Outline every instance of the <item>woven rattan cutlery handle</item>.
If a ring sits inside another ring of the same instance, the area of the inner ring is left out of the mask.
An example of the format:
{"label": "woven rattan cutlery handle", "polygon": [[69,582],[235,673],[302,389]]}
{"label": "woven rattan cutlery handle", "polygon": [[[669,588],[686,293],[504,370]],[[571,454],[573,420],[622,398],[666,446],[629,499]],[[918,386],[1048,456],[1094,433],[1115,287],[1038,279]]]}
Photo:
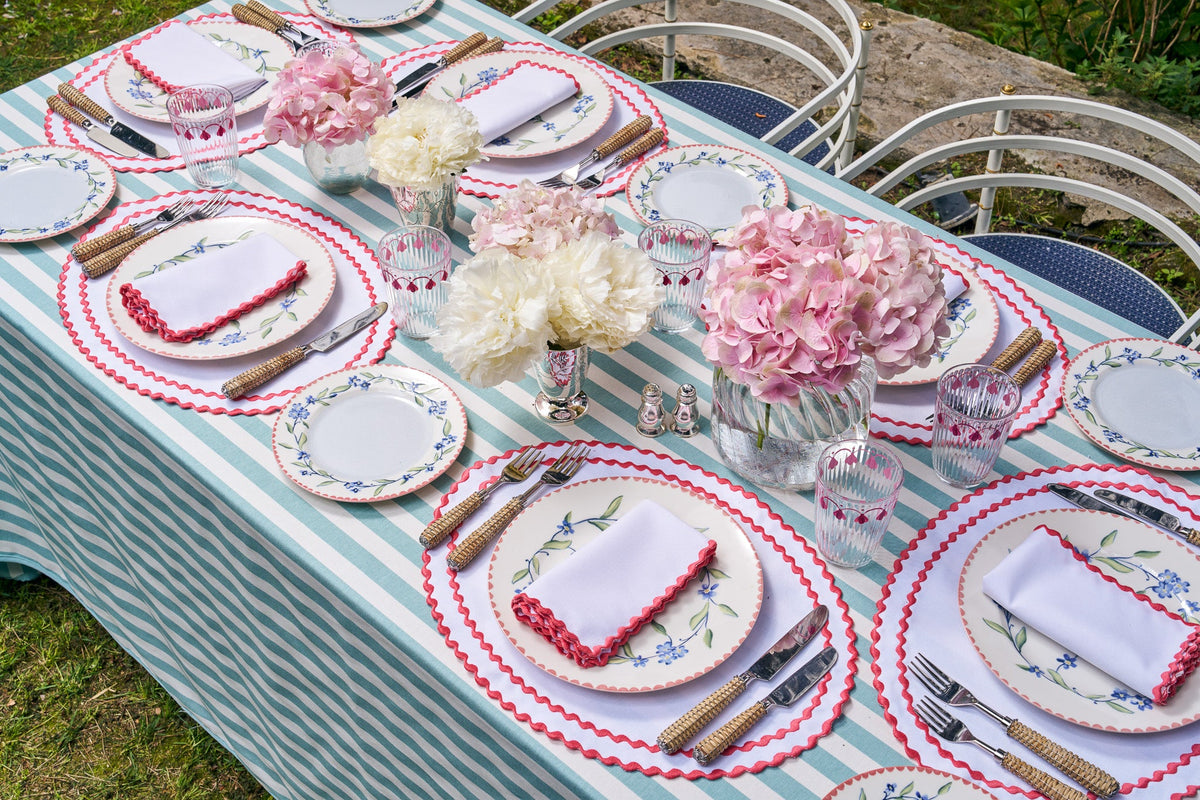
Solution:
{"label": "woven rattan cutlery handle", "polygon": [[92,127],[91,121],[78,110],[70,105],[63,99],[57,95],[47,97],[46,101],[49,108],[71,122],[85,129]]}
{"label": "woven rattan cutlery handle", "polygon": [[768,706],[760,701],[739,714],[716,731],[703,739],[694,748],[693,755],[697,762],[703,766],[712,762],[741,736],[766,715]]}
{"label": "woven rattan cutlery handle", "polygon": [[476,491],[452,508],[447,512],[431,522],[425,529],[418,540],[425,549],[433,548],[442,542],[472,514],[480,508],[485,498],[482,492]]}
{"label": "woven rattan cutlery handle", "polygon": [[248,0],[246,5],[253,11],[275,25],[276,30],[287,27],[288,21],[272,9],[263,4],[257,0]]}
{"label": "woven rattan cutlery handle", "polygon": [[1027,327],[992,361],[991,366],[1003,371],[1007,371],[1017,364],[1030,350],[1042,340],[1041,331],[1035,327]]}
{"label": "woven rattan cutlery handle", "polygon": [[1037,375],[1050,361],[1056,353],[1056,345],[1052,342],[1046,341],[1037,345],[1032,351],[1027,359],[1014,374],[1013,378],[1018,385],[1023,385]]}
{"label": "woven rattan cutlery handle", "polygon": [[595,147],[594,152],[598,154],[598,158],[606,158],[632,142],[640,136],[648,131],[652,125],[652,118],[648,115],[641,115]]}
{"label": "woven rattan cutlery handle", "polygon": [[482,55],[498,52],[502,50],[506,43],[501,37],[491,37],[486,43],[471,51],[468,55],[472,57]]}
{"label": "woven rattan cutlery handle", "polygon": [[236,19],[247,24],[275,32],[280,28],[271,19],[259,13],[248,6],[240,4],[235,4],[231,10]]}
{"label": "woven rattan cutlery handle", "polygon": [[613,163],[619,166],[625,166],[644,153],[662,141],[665,135],[661,128],[656,128],[642,135],[618,155]]}
{"label": "woven rattan cutlery handle", "polygon": [[111,126],[114,121],[110,113],[97,103],[77,89],[69,84],[64,82],[59,85],[57,89],[58,94],[70,104],[89,116],[105,125]]}
{"label": "woven rattan cutlery handle", "polygon": [[1019,777],[1051,800],[1085,800],[1085,794],[1061,782],[1039,769],[1034,767],[1008,752],[1001,758],[1001,766],[1011,773]]}
{"label": "woven rattan cutlery handle", "polygon": [[134,225],[126,225],[78,243],[72,247],[71,252],[76,260],[82,262],[94,258],[105,251],[132,238],[135,233]]}
{"label": "woven rattan cutlery handle", "polygon": [[107,273],[119,265],[125,258],[142,244],[156,236],[162,229],[156,228],[136,236],[91,258],[86,260],[82,263],[83,272],[90,278],[95,278]]}
{"label": "woven rattan cutlery handle", "polygon": [[461,41],[460,43],[444,53],[442,58],[446,65],[450,65],[463,58],[487,42],[487,35],[481,32],[475,32]]}
{"label": "woven rattan cutlery handle", "polygon": [[1191,528],[1181,527],[1179,532],[1191,545],[1200,546],[1200,530]]}
{"label": "woven rattan cutlery handle", "polygon": [[225,382],[222,386],[222,391],[228,399],[237,399],[253,389],[279,375],[304,359],[307,353],[304,347],[295,347],[241,373]]}
{"label": "woven rattan cutlery handle", "polygon": [[662,751],[669,755],[677,752],[736,698],[744,692],[748,682],[744,676],[738,675],[709,695],[659,734],[657,742]]}
{"label": "woven rattan cutlery handle", "polygon": [[1063,773],[1090,791],[1103,798],[1110,798],[1119,788],[1119,784],[1113,777],[1094,765],[1035,731],[1019,721],[1013,721],[1007,731],[1009,736],[1040,756]]}
{"label": "woven rattan cutlery handle", "polygon": [[479,528],[472,532],[447,555],[447,562],[451,569],[458,571],[470,564],[490,542],[496,538],[524,507],[523,503],[519,497],[509,500]]}

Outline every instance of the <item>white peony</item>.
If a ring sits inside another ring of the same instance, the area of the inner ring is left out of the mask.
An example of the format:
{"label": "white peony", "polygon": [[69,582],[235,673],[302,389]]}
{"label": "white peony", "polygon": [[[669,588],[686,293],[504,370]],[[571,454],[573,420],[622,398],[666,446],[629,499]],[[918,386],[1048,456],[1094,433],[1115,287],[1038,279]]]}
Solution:
{"label": "white peony", "polygon": [[428,188],[438,185],[452,174],[459,173],[482,158],[480,149],[484,144],[474,114],[454,102],[444,102],[423,96],[399,101],[398,110],[377,122],[375,132],[367,142],[370,164],[377,172],[378,182],[398,187]]}

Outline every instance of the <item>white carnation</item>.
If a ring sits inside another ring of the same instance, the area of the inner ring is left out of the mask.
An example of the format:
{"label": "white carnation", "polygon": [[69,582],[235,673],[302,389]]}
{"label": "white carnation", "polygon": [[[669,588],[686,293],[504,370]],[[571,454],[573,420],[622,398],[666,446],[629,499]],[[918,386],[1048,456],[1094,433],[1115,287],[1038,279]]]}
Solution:
{"label": "white carnation", "polygon": [[375,132],[367,142],[370,164],[376,170],[379,182],[390,186],[424,188],[439,184],[450,175],[459,173],[482,158],[480,149],[484,144],[474,114],[454,102],[444,102],[425,97],[400,100],[398,110],[377,122]]}

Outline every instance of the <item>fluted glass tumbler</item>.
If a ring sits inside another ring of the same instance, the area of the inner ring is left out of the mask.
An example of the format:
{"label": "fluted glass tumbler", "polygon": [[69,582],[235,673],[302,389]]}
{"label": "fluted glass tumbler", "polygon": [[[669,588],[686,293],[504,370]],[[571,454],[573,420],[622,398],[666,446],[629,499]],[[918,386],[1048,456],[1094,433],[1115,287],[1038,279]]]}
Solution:
{"label": "fluted glass tumbler", "polygon": [[443,231],[429,226],[407,226],[392,230],[381,239],[377,251],[390,296],[393,315],[402,334],[414,339],[427,339],[438,331],[437,314],[446,301],[448,291],[447,282],[452,270],[452,255],[450,239]]}
{"label": "fluted glass tumbler", "polygon": [[190,177],[199,188],[215,189],[227,187],[236,180],[238,173],[238,135],[233,96],[229,89],[218,85],[193,85],[178,89],[170,94],[166,104],[170,122]]}
{"label": "fluted glass tumbler", "polygon": [[713,243],[706,227],[685,220],[669,219],[657,222],[644,229],[639,238],[639,247],[650,259],[665,290],[665,300],[653,314],[652,326],[656,330],[671,333],[680,333],[693,327],[701,303],[705,284],[705,276]]}
{"label": "fluted glass tumbler", "polygon": [[1018,385],[1006,372],[980,364],[966,364],[949,369],[938,381],[932,439],[932,464],[937,474],[945,482],[958,488],[971,488],[982,484],[991,471],[1006,440],[1021,403],[1021,393]]}
{"label": "fluted glass tumbler", "polygon": [[815,530],[818,550],[827,561],[839,566],[858,569],[872,560],[890,523],[903,481],[904,471],[895,452],[884,445],[865,439],[853,439],[834,443],[825,448],[818,459],[815,487]]}

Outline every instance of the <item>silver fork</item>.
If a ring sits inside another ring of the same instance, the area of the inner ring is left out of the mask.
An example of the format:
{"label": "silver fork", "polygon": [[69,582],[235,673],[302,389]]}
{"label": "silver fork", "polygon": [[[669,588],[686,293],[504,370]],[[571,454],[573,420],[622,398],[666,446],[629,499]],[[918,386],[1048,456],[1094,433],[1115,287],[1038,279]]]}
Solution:
{"label": "silver fork", "polygon": [[1012,754],[989,745],[975,737],[963,723],[927,698],[923,698],[917,705],[917,713],[921,720],[940,737],[953,743],[971,743],[987,752],[999,761],[1004,769],[1028,783],[1051,800],[1085,800],[1084,794],[1025,762]]}
{"label": "silver fork", "polygon": [[488,496],[501,485],[522,482],[531,475],[538,463],[540,451],[527,446],[505,465],[498,480],[483,489],[475,491],[447,512],[431,522],[420,536],[419,541],[422,546],[427,549],[437,546],[454,530],[472,514],[480,508]]}
{"label": "silver fork", "polygon": [[470,534],[447,555],[447,562],[451,569],[457,571],[463,569],[482,551],[485,546],[498,536],[517,515],[540,488],[547,485],[557,486],[566,483],[577,473],[591,451],[581,444],[575,444],[561,454],[532,486],[519,496],[508,501],[479,528]]}
{"label": "silver fork", "polygon": [[1103,798],[1111,797],[1119,788],[1119,784],[1112,776],[1017,720],[1003,715],[980,701],[966,688],[951,678],[921,653],[910,664],[912,671],[926,688],[939,700],[956,707],[971,706],[981,711],[1005,727],[1007,735],[1037,754],[1088,790]]}
{"label": "silver fork", "polygon": [[662,128],[655,128],[644,134],[622,151],[600,171],[577,181],[574,185],[586,192],[599,187],[612,172],[622,169],[662,141],[664,134]]}
{"label": "silver fork", "polygon": [[593,148],[590,153],[573,166],[563,171],[557,176],[540,181],[539,185],[549,188],[558,188],[576,183],[580,170],[601,159],[606,158],[632,142],[651,128],[653,121],[649,115],[641,115]]}
{"label": "silver fork", "polygon": [[179,200],[161,211],[155,216],[137,223],[125,225],[100,235],[77,243],[71,250],[72,256],[81,263],[97,256],[109,249],[118,245],[159,224],[171,221],[179,216],[189,213],[194,206],[194,200],[190,197]]}
{"label": "silver fork", "polygon": [[213,217],[221,213],[228,202],[228,195],[222,193],[211,198],[198,208],[192,209],[187,213],[177,217],[163,225],[141,234],[82,263],[83,270],[88,277],[95,278],[107,273],[119,265],[125,257],[150,239],[182,222]]}

